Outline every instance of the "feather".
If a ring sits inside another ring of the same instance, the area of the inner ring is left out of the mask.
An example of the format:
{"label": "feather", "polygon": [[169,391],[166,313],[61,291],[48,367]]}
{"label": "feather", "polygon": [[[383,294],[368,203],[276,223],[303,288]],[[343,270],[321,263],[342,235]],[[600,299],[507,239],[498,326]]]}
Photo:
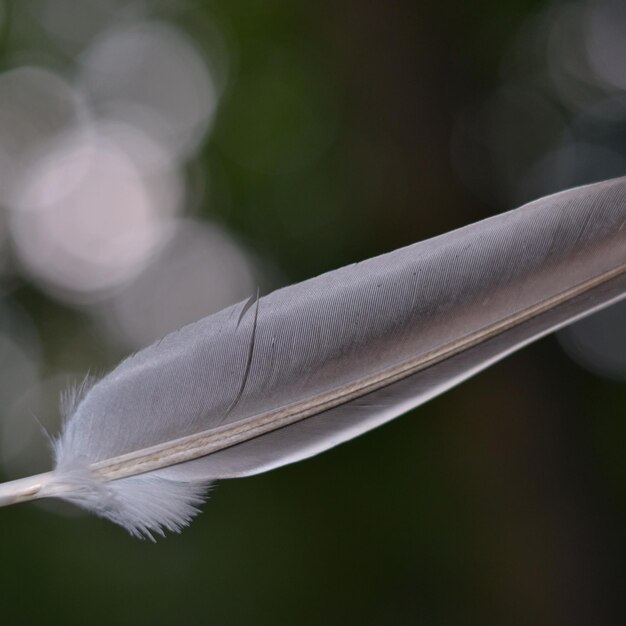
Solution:
{"label": "feather", "polygon": [[99,382],[89,382],[67,403],[65,424],[54,446],[55,464],[52,472],[0,485],[0,505],[44,497],[60,497],[116,522],[138,537],[179,530],[190,522],[213,480],[251,475],[307,458],[371,429],[423,403],[539,337],[622,298],[626,293],[626,177],[562,192],[489,219],[354,265],[348,266],[231,307],[181,329],[125,360]]}

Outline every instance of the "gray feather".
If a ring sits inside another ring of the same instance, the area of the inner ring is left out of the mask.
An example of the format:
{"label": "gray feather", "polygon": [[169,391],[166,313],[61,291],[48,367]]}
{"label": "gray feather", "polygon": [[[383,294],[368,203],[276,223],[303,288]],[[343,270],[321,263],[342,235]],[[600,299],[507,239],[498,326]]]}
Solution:
{"label": "gray feather", "polygon": [[[532,203],[521,208],[420,243],[281,289],[260,299],[254,312],[249,302],[238,304],[183,328],[128,359],[83,394],[68,419],[56,446],[56,468],[34,497],[56,496],[71,500],[126,527],[136,535],[177,529],[189,522],[204,486],[214,479],[250,475],[309,457],[384,423],[435,396],[538,337],[623,297],[626,293],[626,179],[618,179],[567,191]],[[81,472],[80,489],[71,487],[77,471]]]}

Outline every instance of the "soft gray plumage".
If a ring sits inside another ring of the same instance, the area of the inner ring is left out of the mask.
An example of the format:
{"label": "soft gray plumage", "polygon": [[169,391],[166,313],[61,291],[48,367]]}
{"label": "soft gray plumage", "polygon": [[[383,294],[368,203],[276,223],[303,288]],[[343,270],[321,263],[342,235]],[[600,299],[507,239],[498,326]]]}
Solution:
{"label": "soft gray plumage", "polygon": [[137,535],[181,529],[195,513],[210,480],[255,474],[317,454],[397,416],[435,396],[533,340],[626,295],[626,179],[622,178],[563,192],[478,223],[271,293],[254,304],[240,303],[183,328],[122,362],[117,368],[68,403],[66,424],[55,446],[56,464],[53,472],[0,486],[0,505],[49,495],[69,500],[110,519]]}

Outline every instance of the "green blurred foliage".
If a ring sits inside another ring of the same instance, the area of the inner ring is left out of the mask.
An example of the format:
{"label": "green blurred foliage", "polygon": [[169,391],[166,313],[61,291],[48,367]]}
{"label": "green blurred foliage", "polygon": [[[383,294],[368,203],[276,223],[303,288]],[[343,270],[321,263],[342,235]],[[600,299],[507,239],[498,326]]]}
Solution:
{"label": "green blurred foliage", "polygon": [[[68,507],[32,505],[0,510],[2,623],[11,626],[38,624],[229,625],[460,624],[609,624],[621,610],[619,573],[625,546],[624,385],[599,381],[575,368],[550,339],[384,428],[309,461],[258,477],[217,484],[201,516],[183,533],[152,544],[132,539],[107,522],[78,514]],[[430,236],[509,207],[485,205],[460,185],[450,166],[449,139],[456,110],[499,81],[499,61],[508,38],[545,2],[537,0],[365,3],[310,3],[234,0],[229,2],[149,3],[155,16],[180,24],[207,51],[213,50],[212,28],[220,32],[228,53],[223,96],[212,133],[188,173],[190,183],[207,189],[199,214],[226,225],[287,281],[293,281]],[[94,330],[93,322],[80,312],[58,304],[26,282],[11,284],[16,301],[35,319],[48,371],[110,368],[126,349]],[[1,61],[7,67],[15,57],[17,43],[4,34]],[[10,33],[12,2],[3,6],[3,32]],[[54,65],[74,61],[51,50]],[[44,41],[36,58],[46,58]]]}

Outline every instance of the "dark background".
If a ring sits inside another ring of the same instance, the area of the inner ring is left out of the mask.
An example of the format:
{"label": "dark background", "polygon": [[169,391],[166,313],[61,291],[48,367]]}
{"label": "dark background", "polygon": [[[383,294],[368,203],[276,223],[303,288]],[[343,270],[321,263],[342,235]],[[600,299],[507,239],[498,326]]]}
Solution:
{"label": "dark background", "polygon": [[[623,4],[606,0],[318,2],[235,0],[220,2],[135,2],[120,0],[38,0],[0,3],[0,474],[6,480],[49,468],[46,443],[32,415],[55,433],[59,423],[57,394],[88,371],[106,371],[125,355],[178,326],[250,295],[259,283],[263,291],[441,233],[560,189],[626,172],[626,52]],[[545,339],[419,409],[361,438],[313,459],[256,477],[220,483],[189,530],[153,544],[129,538],[120,528],[62,505],[32,504],[0,510],[0,604],[3,624],[214,624],[219,625],[338,624],[623,624],[626,499],[626,315],[623,307],[560,337]]]}

